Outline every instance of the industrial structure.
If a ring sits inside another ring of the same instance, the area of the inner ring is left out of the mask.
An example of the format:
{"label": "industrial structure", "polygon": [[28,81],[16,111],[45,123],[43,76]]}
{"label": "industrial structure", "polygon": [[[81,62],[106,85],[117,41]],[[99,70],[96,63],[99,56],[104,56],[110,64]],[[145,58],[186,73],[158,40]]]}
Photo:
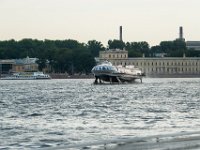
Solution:
{"label": "industrial structure", "polygon": [[120,26],[120,38],[119,36],[120,41],[123,41],[122,36],[122,26]]}
{"label": "industrial structure", "polygon": [[[200,77],[200,57],[186,57],[185,54],[181,57],[145,57],[143,54],[143,57],[131,58],[128,57],[128,51],[124,50],[116,49],[109,49],[111,50],[100,51],[99,56],[100,57],[96,59],[99,63],[106,60],[110,61],[113,65],[120,65],[124,66],[129,65],[133,65],[136,67],[141,69],[147,76],[154,77],[188,77],[193,76]],[[184,40],[185,40],[183,36],[183,29],[181,26],[179,29],[179,39]],[[122,27],[120,27],[120,40],[122,40]],[[199,49],[200,47],[200,41],[199,44]]]}
{"label": "industrial structure", "polygon": [[190,50],[196,50],[200,51],[200,41],[186,41],[185,40],[183,36],[183,28],[181,25],[179,28],[179,38],[177,39],[185,41],[185,44],[186,42],[186,47]]}

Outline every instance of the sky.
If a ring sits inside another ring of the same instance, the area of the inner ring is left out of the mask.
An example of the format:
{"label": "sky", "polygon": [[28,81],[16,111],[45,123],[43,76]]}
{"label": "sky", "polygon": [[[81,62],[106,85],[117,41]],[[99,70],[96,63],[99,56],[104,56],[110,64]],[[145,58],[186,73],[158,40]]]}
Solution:
{"label": "sky", "polygon": [[183,25],[184,38],[189,41],[193,40],[200,41],[200,13],[199,9],[200,5],[200,0],[0,0],[0,40],[7,40],[11,39],[20,40],[25,38],[40,39],[38,40],[50,39],[55,40],[74,39],[86,43],[90,40],[94,40],[101,41],[106,47],[108,40],[119,39],[119,26],[123,26],[123,42],[132,42],[147,41],[151,46],[158,45],[162,41],[174,40],[174,39],[178,38],[179,27]]}

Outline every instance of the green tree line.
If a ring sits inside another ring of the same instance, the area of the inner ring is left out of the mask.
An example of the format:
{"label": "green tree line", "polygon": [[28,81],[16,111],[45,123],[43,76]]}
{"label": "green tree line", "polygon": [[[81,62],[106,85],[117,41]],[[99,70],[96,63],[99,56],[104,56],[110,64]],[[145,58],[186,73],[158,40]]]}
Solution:
{"label": "green tree line", "polygon": [[52,69],[51,71],[53,72],[62,73],[67,72],[71,74],[78,73],[90,73],[91,69],[95,64],[95,57],[98,56],[99,51],[105,49],[101,43],[97,41],[93,40],[89,41],[88,42],[87,44],[78,42],[79,41],[68,39],[70,40],[42,40],[28,39],[24,39],[19,41],[12,40],[4,41],[0,41],[0,59],[13,59],[24,58],[28,56],[30,57],[34,57],[38,58],[37,64],[38,63],[39,65],[40,70],[41,70],[46,67],[46,66],[48,62]]}
{"label": "green tree line", "polygon": [[81,43],[75,40],[70,39],[66,40],[46,40],[28,39],[24,39],[19,41],[13,40],[0,41],[0,59],[13,59],[24,58],[28,56],[30,57],[34,57],[38,58],[39,69],[42,69],[46,67],[47,63],[52,67],[51,72],[58,72],[62,73],[67,72],[71,74],[78,73],[84,73],[88,74],[91,70],[95,63],[95,57],[98,57],[100,51],[108,49],[124,49],[128,50],[129,57],[142,57],[144,53],[145,57],[154,57],[156,53],[165,53],[169,57],[182,57],[184,53],[188,56],[193,57],[200,57],[200,52],[193,50],[188,50],[184,41],[180,40],[168,41],[163,41],[158,45],[150,47],[148,42],[144,41],[140,42],[125,42],[118,40],[109,40],[106,47],[99,41],[91,40],[86,43]]}

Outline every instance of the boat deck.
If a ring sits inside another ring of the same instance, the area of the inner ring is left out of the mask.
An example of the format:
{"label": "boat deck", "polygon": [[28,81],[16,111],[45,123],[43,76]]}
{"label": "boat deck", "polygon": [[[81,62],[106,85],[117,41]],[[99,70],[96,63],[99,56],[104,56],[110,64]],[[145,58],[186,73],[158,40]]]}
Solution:
{"label": "boat deck", "polygon": [[[184,149],[195,150],[200,149],[200,131],[196,132],[185,132],[170,134],[157,135],[140,137],[136,137],[124,139],[117,139],[101,141],[90,143],[86,143],[73,145],[58,147],[57,146],[56,149],[60,150],[58,149],[78,150],[82,149],[101,150],[149,150],[180,150]],[[48,147],[48,150],[52,149]]]}

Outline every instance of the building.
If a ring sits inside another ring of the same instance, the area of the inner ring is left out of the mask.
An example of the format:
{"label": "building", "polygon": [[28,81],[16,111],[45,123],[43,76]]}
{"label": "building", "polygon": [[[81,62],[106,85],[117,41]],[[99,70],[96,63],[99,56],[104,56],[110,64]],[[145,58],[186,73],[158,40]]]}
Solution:
{"label": "building", "polygon": [[[128,51],[124,50],[116,49],[112,49],[110,50],[100,51],[99,54],[99,58],[95,58],[97,62],[101,62],[107,60],[111,62],[114,66],[120,65],[124,66],[129,65],[133,65],[136,67],[141,69],[147,76],[156,77],[200,77],[200,57],[186,57],[185,55],[182,57],[165,57],[167,53],[159,53],[155,55],[157,57],[145,57],[143,54],[143,57],[137,58],[129,58],[128,55]],[[200,50],[200,41],[187,41],[186,43],[187,47],[191,49],[192,48],[196,50]],[[179,27],[179,38],[177,39],[185,41],[183,34],[183,26]],[[122,26],[120,26],[120,39],[122,42]]]}
{"label": "building", "polygon": [[[186,42],[186,47],[190,50],[196,50],[200,51],[200,41],[186,41],[185,44]],[[183,26],[179,27],[179,38],[177,39],[185,41],[184,37],[183,36],[183,27],[181,27]]]}
{"label": "building", "polygon": [[200,51],[200,41],[186,41],[186,47],[189,49],[197,50]]}
{"label": "building", "polygon": [[0,60],[0,74],[5,74],[13,72],[25,72],[30,71],[30,72],[34,71],[38,71],[38,67],[37,60],[39,59],[35,58],[31,58],[28,57],[21,59],[16,59],[4,60]]}
{"label": "building", "polygon": [[136,67],[141,69],[147,76],[156,77],[168,77],[170,76],[175,77],[196,76],[200,77],[200,57],[185,57],[185,55],[182,57],[143,57],[145,56],[138,58],[128,58],[128,51],[124,50],[122,50],[116,49],[118,50],[113,50],[101,51],[97,60],[99,62],[101,62],[107,60],[111,62],[114,66],[121,65],[125,66],[128,65],[133,65]]}
{"label": "building", "polygon": [[128,58],[128,51],[124,50],[116,49],[109,49],[111,50],[100,51],[99,54],[100,58],[107,59],[124,59]]}
{"label": "building", "polygon": [[26,58],[22,59],[15,59],[15,64],[13,64],[12,71],[15,72],[27,72],[38,71],[38,64],[35,62],[39,59],[35,58],[30,58],[27,56]]}
{"label": "building", "polygon": [[6,60],[0,60],[0,74],[5,74],[11,71],[12,70],[12,66],[16,63],[15,62],[14,60],[8,60],[10,59]]}

